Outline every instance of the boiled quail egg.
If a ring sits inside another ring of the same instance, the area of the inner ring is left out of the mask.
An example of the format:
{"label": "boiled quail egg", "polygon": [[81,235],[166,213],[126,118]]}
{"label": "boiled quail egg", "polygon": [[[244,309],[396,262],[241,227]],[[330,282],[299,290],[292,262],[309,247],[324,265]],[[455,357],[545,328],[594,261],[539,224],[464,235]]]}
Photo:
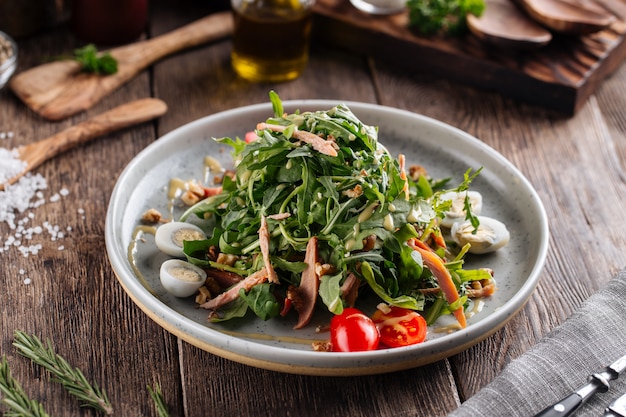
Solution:
{"label": "boiled quail egg", "polygon": [[206,239],[206,234],[197,226],[190,223],[182,222],[172,222],[161,225],[157,230],[155,236],[155,242],[157,247],[163,252],[171,256],[178,257],[184,257],[183,248],[183,241],[202,240]]}
{"label": "boiled quail egg", "polygon": [[450,210],[446,212],[441,224],[443,227],[451,228],[454,223],[464,221],[466,217],[465,206],[465,201],[466,195],[469,199],[470,205],[472,212],[472,214],[476,216],[480,214],[482,207],[482,195],[476,191],[465,191],[461,192],[451,191],[441,194],[440,197],[441,201],[451,201],[451,205]]}
{"label": "boiled quail egg", "polygon": [[160,280],[162,285],[168,293],[180,298],[188,297],[192,295],[204,284],[207,277],[206,272],[197,266],[179,259],[171,259],[166,261],[161,265],[160,272]]}
{"label": "boiled quail egg", "polygon": [[474,234],[474,227],[470,221],[457,222],[452,225],[451,230],[451,234],[454,241],[461,246],[469,243],[471,248],[467,251],[474,254],[481,254],[493,252],[505,246],[510,241],[510,234],[505,225],[501,222],[495,219],[484,216],[477,216],[480,224]]}

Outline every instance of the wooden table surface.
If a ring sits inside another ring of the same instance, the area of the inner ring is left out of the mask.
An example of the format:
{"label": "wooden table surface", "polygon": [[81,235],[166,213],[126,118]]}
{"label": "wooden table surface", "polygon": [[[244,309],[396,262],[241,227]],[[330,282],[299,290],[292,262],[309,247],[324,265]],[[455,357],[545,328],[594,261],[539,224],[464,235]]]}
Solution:
{"label": "wooden table surface", "polygon": [[[40,369],[16,353],[12,345],[14,331],[21,330],[51,340],[60,353],[106,391],[118,416],[156,416],[145,386],[160,383],[172,416],[422,416],[444,416],[489,383],[505,366],[566,319],[584,301],[626,264],[626,246],[623,204],[626,200],[626,67],[622,66],[603,84],[573,118],[513,102],[498,95],[461,86],[439,78],[392,67],[371,58],[314,42],[308,67],[302,77],[286,84],[251,84],[236,77],[230,66],[230,39],[165,58],[88,111],[61,122],[49,122],[34,114],[7,89],[0,91],[0,132],[13,132],[12,138],[0,140],[0,145],[8,148],[40,139],[129,100],[152,96],[165,100],[170,110],[160,119],[72,149],[35,170],[47,179],[46,199],[66,188],[70,194],[31,210],[32,223],[58,225],[66,235],[54,241],[45,233],[33,240],[43,245],[39,253],[24,257],[15,247],[0,253],[0,329],[2,336],[0,353],[7,356],[13,375],[31,396],[41,401],[50,415],[97,415],[94,411],[79,408],[76,401]],[[464,352],[424,367],[387,374],[356,377],[322,377],[285,374],[245,366],[207,353],[166,332],[142,312],[119,285],[106,256],[104,233],[107,205],[118,175],[135,155],[159,137],[197,118],[243,105],[266,102],[270,88],[277,90],[283,99],[318,98],[376,103],[408,110],[438,119],[472,134],[501,153],[519,168],[537,190],[548,212],[551,241],[547,259],[538,287],[522,311],[493,335]],[[173,2],[153,0],[147,36],[155,36],[207,15],[215,3],[184,0]],[[65,26],[21,40],[19,70],[30,68],[46,57],[66,54],[81,44]],[[6,223],[0,223],[2,243],[12,232]]]}

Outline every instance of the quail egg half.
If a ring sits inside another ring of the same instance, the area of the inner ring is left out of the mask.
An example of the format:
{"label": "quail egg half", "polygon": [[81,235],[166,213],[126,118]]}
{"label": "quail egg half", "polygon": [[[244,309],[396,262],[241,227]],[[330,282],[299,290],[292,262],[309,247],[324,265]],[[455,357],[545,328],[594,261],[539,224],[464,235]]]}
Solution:
{"label": "quail egg half", "polygon": [[171,259],[166,261],[161,265],[160,272],[160,280],[162,285],[168,293],[180,298],[188,297],[192,295],[205,283],[207,276],[205,271],[195,265],[179,259]]}
{"label": "quail egg half", "polygon": [[441,220],[441,225],[450,229],[454,223],[464,221],[466,217],[465,206],[465,198],[468,197],[473,216],[474,215],[479,215],[482,209],[483,202],[482,195],[476,191],[465,191],[461,192],[452,191],[441,194],[440,197],[441,201],[451,201],[451,208],[445,213],[445,217]]}
{"label": "quail egg half", "polygon": [[190,223],[182,222],[171,222],[161,225],[157,230],[155,236],[155,242],[157,247],[163,252],[168,255],[181,258],[184,257],[183,248],[183,241],[202,240],[206,239],[206,234],[197,226]]}
{"label": "quail egg half", "polygon": [[461,246],[470,243],[469,253],[478,254],[483,254],[495,251],[505,246],[510,241],[510,234],[505,225],[501,222],[495,219],[484,216],[477,216],[480,223],[475,233],[474,228],[470,221],[457,222],[452,225],[450,232],[454,241]]}

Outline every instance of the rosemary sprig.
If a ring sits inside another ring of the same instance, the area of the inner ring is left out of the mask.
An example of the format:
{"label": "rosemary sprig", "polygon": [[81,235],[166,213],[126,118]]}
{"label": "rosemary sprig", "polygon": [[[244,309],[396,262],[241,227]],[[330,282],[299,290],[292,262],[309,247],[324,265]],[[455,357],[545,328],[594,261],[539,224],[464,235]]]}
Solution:
{"label": "rosemary sprig", "polygon": [[161,388],[159,383],[155,383],[155,387],[153,389],[150,385],[146,386],[155,405],[156,410],[159,417],[169,417],[169,411],[166,404],[162,394]]}
{"label": "rosemary sprig", "polygon": [[22,331],[16,330],[14,336],[14,341],[13,345],[17,348],[18,353],[30,359],[35,363],[41,366],[51,373],[55,377],[57,382],[61,383],[67,391],[81,401],[83,406],[90,407],[101,411],[108,415],[113,414],[113,409],[104,391],[99,389],[97,384],[91,385],[86,379],[82,372],[77,368],[72,368],[65,359],[56,353],[49,339],[45,345],[35,336],[28,335]]}
{"label": "rosemary sprig", "polygon": [[6,356],[3,355],[0,364],[0,390],[3,395],[1,402],[9,409],[4,412],[3,416],[8,417],[49,417],[42,405],[38,401],[29,399],[21,386],[11,375],[8,363]]}

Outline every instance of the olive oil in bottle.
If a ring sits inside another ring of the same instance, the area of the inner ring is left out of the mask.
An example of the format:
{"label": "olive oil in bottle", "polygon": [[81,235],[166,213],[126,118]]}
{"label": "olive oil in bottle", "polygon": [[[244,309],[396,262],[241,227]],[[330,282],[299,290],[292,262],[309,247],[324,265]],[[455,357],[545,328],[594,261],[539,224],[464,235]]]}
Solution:
{"label": "olive oil in bottle", "polygon": [[312,0],[232,0],[235,28],[233,39],[232,62],[233,67],[240,76],[250,81],[257,82],[279,82],[292,80],[301,75],[308,61],[308,53],[312,20],[311,12]]}

